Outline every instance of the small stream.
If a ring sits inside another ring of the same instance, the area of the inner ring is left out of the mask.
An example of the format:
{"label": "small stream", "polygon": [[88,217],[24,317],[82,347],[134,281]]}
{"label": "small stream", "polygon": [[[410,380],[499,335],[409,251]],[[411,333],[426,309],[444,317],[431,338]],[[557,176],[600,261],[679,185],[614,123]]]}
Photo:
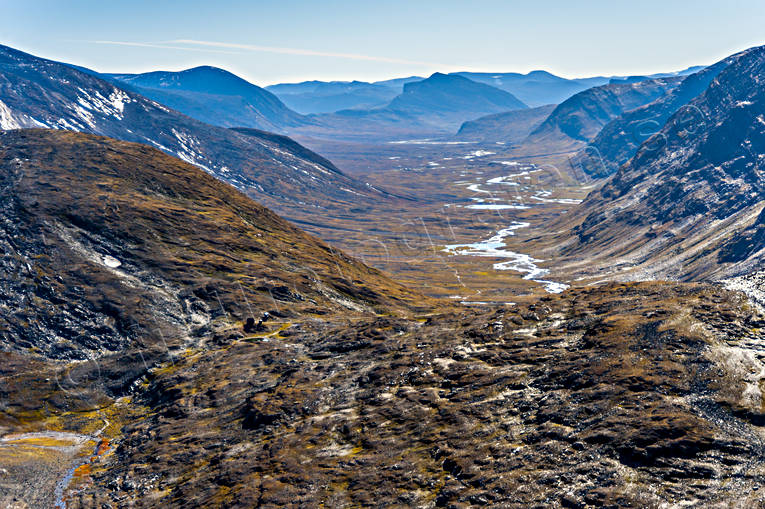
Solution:
{"label": "small stream", "polygon": [[[53,495],[53,508],[58,509],[67,509],[65,497],[67,490],[74,477],[76,470],[82,466],[89,463],[91,457],[99,455],[99,449],[101,441],[99,437],[110,423],[104,419],[104,426],[92,435],[53,431],[13,434],[0,437],[0,447],[13,447],[20,446],[38,448],[57,451],[66,457],[74,458],[71,465],[63,476],[56,484]],[[26,442],[41,439],[55,440],[69,443],[65,445],[40,445]],[[88,442],[96,442],[95,448],[90,455],[78,458],[78,454]]]}
{"label": "small stream", "polygon": [[[570,286],[563,283],[542,279],[550,271],[538,266],[542,261],[525,254],[507,250],[504,239],[514,235],[516,230],[529,227],[530,223],[514,221],[507,227],[499,231],[492,237],[486,240],[469,244],[455,244],[445,246],[444,251],[453,255],[490,257],[495,258],[504,258],[508,260],[493,264],[494,270],[511,270],[525,274],[524,278],[544,285],[545,290],[550,293],[561,293]],[[477,202],[464,208],[490,210],[527,209],[534,203],[519,203],[520,195],[514,194],[514,203],[496,203],[502,199],[495,196],[494,192],[480,188],[482,185],[509,186],[516,192],[526,188],[527,183],[522,181],[530,179],[530,174],[541,171],[533,165],[523,165],[509,161],[497,161],[498,163],[509,166],[517,166],[520,171],[509,175],[489,179],[484,183],[472,183],[466,188],[480,195],[471,199]],[[552,192],[544,189],[535,191],[531,198],[538,203],[555,203],[578,204],[580,200],[550,198]],[[480,197],[486,194],[490,197]]]}
{"label": "small stream", "polygon": [[453,255],[490,257],[495,258],[507,258],[509,261],[499,262],[492,265],[495,270],[511,270],[526,274],[524,278],[544,285],[546,291],[550,293],[561,293],[570,286],[566,284],[542,279],[549,271],[536,265],[542,261],[525,254],[515,252],[506,249],[504,239],[515,234],[515,230],[529,227],[530,223],[514,222],[509,226],[487,240],[469,244],[457,244],[445,246],[444,251]]}

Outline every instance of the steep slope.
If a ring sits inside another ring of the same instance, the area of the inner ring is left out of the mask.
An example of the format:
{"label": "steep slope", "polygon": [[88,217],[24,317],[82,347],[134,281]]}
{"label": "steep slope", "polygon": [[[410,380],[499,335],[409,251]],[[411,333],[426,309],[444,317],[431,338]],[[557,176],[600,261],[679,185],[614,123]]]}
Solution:
{"label": "steep slope", "polygon": [[[673,90],[646,105],[622,114],[607,124],[584,150],[572,159],[572,163],[586,175],[598,178],[611,175],[633,156],[642,143],[661,129],[670,117],[704,91],[720,72],[740,55],[734,55],[708,67],[700,69],[686,78]],[[675,118],[693,131],[702,120],[693,109],[686,109],[685,115]],[[655,141],[661,144],[661,138]]]}
{"label": "steep slope", "polygon": [[567,253],[587,253],[592,257],[618,259],[624,264],[623,270],[639,270],[643,277],[694,279],[734,275],[762,266],[762,209],[765,202],[765,170],[762,156],[765,152],[765,88],[760,81],[765,69],[765,47],[758,47],[738,55],[712,81],[706,90],[688,104],[702,119],[692,132],[684,120],[682,109],[671,116],[661,131],[642,145],[635,156],[626,164],[599,190],[590,194],[575,215],[582,222],[576,227],[577,240],[566,249]]}
{"label": "steep slope", "polygon": [[475,82],[463,77],[436,73],[424,80],[405,84],[402,94],[393,99],[387,107],[391,110],[404,112],[418,117],[430,123],[457,128],[465,119],[476,118],[487,114],[527,108],[527,106],[509,93],[487,85]]}
{"label": "steep slope", "polygon": [[231,130],[209,125],[190,118],[142,96],[66,65],[32,56],[6,47],[0,47],[0,128],[39,127],[73,130],[108,136],[124,140],[148,144],[200,167],[260,201],[289,215],[296,205],[318,207],[355,203],[371,195],[379,199],[380,195],[343,174],[331,164],[317,164],[314,158],[307,159],[294,153],[291,148],[273,140],[242,135]]}
{"label": "steep slope", "polygon": [[457,138],[472,141],[518,143],[525,139],[530,133],[540,126],[555,109],[556,105],[551,104],[545,106],[499,113],[485,116],[463,123],[456,135]]}
{"label": "steep slope", "polygon": [[[3,306],[17,307],[23,300],[13,304],[21,289],[47,279],[52,287],[39,290],[37,303],[73,302],[103,316],[90,321],[96,325],[111,317],[113,326],[75,334],[67,327],[80,312],[60,310],[49,322],[40,321],[40,328],[20,325],[27,313],[42,315],[50,306],[5,316],[6,324],[0,336],[6,349],[32,347],[49,356],[85,355],[91,346],[97,354],[103,342],[121,347],[130,343],[121,335],[132,321],[143,323],[167,313],[166,320],[173,322],[172,312],[184,313],[180,291],[191,281],[200,284],[201,299],[188,293],[189,306],[208,318],[218,300],[210,294],[215,288],[223,304],[233,299],[241,284],[251,295],[242,297],[258,307],[274,306],[270,296],[286,301],[282,310],[321,306],[325,311],[400,306],[394,301],[410,293],[381,275],[312,238],[229,186],[195,167],[147,146],[73,132],[36,129],[0,132],[0,162],[3,171],[4,253],[11,258],[4,261]],[[132,304],[131,296],[143,293],[142,304]],[[9,276],[22,265],[22,281]],[[156,300],[145,298],[156,291]]]}
{"label": "steep slope", "polygon": [[381,85],[358,81],[346,82],[327,82],[314,81],[297,84],[282,84],[265,87],[270,91],[277,95],[285,104],[294,110],[303,114],[324,113],[329,113],[347,109],[368,109],[385,106],[396,96],[401,93],[401,87]]}
{"label": "steep slope", "polygon": [[142,95],[203,122],[224,127],[249,127],[279,132],[285,128],[304,124],[308,120],[290,109],[273,94],[225,70],[209,66],[202,66],[178,72],[159,71],[140,74],[112,74],[107,76],[130,86]]}
{"label": "steep slope", "polygon": [[530,134],[525,143],[537,147],[553,147],[559,150],[575,148],[591,140],[610,121],[622,113],[653,101],[675,87],[681,78],[662,78],[631,84],[613,84],[594,87],[577,94],[558,105],[544,122]]}

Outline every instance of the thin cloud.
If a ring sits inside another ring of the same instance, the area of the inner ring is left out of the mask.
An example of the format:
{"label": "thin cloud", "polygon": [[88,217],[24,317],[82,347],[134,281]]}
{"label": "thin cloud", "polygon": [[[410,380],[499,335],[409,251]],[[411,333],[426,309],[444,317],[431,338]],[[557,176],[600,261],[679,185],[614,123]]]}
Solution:
{"label": "thin cloud", "polygon": [[438,67],[444,68],[453,66],[443,64],[394,58],[348,53],[327,52],[305,49],[277,47],[209,41],[205,41],[189,39],[178,39],[167,42],[170,44],[182,44],[209,47],[223,48],[244,50],[254,52],[264,52],[282,54],[306,56],[314,56],[354,60],[379,62],[399,64]]}
{"label": "thin cloud", "polygon": [[98,40],[89,40],[81,42],[88,42],[86,43],[109,45],[150,48],[165,49],[171,49],[198,52],[226,54],[242,54],[242,52],[221,50],[207,49],[192,47],[175,46],[175,45],[164,43],[146,43],[142,42],[120,41]]}

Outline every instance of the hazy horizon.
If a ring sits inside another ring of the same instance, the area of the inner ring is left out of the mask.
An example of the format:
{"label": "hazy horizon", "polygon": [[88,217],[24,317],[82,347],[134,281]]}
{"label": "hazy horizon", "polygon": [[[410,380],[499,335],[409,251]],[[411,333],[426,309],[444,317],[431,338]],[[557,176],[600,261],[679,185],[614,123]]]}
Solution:
{"label": "hazy horizon", "polygon": [[261,86],[308,81],[372,81],[456,71],[525,73],[541,69],[566,78],[635,75],[675,72],[697,65],[707,65],[745,48],[761,44],[760,28],[765,18],[765,4],[751,1],[732,2],[723,9],[713,1],[666,3],[651,0],[638,6],[593,2],[584,7],[556,1],[534,4],[490,0],[474,5],[453,1],[359,5],[342,1],[330,1],[319,4],[302,1],[287,4],[275,2],[229,2],[226,9],[198,1],[155,4],[142,0],[130,3],[93,6],[90,2],[78,0],[63,4],[42,0],[33,0],[9,4],[0,25],[0,43],[40,56],[88,67],[101,72],[137,73],[160,70],[177,71],[205,64],[223,68]]}

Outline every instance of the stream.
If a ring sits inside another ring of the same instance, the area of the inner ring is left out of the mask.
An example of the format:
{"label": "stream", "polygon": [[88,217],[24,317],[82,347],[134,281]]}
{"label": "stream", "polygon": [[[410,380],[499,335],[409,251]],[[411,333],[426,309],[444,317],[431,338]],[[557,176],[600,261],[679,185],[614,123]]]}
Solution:
{"label": "stream", "polygon": [[[515,235],[516,230],[529,227],[531,223],[513,221],[509,226],[499,231],[489,239],[473,243],[446,245],[443,250],[452,255],[504,258],[508,260],[493,264],[494,270],[511,270],[525,274],[524,278],[544,285],[545,290],[549,293],[561,293],[570,286],[563,283],[542,279],[550,271],[538,266],[543,260],[536,259],[526,254],[516,252],[506,249],[505,238]],[[467,189],[480,195],[471,199],[476,202],[464,208],[490,210],[527,209],[535,203],[523,203],[518,192],[512,195],[513,202],[497,203],[503,200],[492,191],[483,189],[481,185],[510,186],[513,191],[527,191],[531,174],[541,171],[533,165],[523,165],[509,161],[496,161],[507,166],[519,167],[519,172],[489,179],[484,182],[468,184]],[[580,200],[550,198],[551,190],[534,190],[531,199],[539,203],[554,203],[577,204]]]}

